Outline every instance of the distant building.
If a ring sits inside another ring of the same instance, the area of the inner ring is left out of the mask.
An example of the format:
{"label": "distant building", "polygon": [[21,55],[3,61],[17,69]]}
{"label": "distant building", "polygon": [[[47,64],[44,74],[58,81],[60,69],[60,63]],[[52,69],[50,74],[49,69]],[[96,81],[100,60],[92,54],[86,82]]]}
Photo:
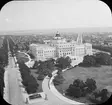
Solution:
{"label": "distant building", "polygon": [[30,46],[30,50],[32,53],[37,59],[38,60],[44,60],[50,58],[56,58],[61,57],[72,56],[76,57],[77,56],[82,57],[86,55],[92,55],[92,44],[88,43],[82,43],[82,35],[78,35],[77,41],[72,40],[68,42],[66,39],[61,37],[59,33],[57,33],[55,37],[54,36],[53,40],[47,40],[43,41],[46,43],[44,44],[31,44]]}
{"label": "distant building", "polygon": [[36,57],[37,60],[44,60],[49,58],[53,58],[57,55],[55,55],[56,52],[55,47],[52,47],[48,45],[44,44],[31,44],[30,46],[30,50],[32,54]]}
{"label": "distant building", "polygon": [[112,40],[108,40],[103,42],[105,43],[103,44],[110,46],[112,46]]}

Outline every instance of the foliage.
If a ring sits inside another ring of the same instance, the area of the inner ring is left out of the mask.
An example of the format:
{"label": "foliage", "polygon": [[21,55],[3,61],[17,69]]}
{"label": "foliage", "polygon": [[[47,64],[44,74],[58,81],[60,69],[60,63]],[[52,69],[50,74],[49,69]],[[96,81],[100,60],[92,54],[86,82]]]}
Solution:
{"label": "foliage", "polygon": [[9,35],[7,38],[9,45],[12,57],[13,56],[14,56],[15,51],[14,47],[15,49],[15,43],[11,37]]}
{"label": "foliage", "polygon": [[96,62],[97,64],[106,65],[110,65],[112,63],[111,56],[109,54],[103,53],[97,53],[95,56]]}
{"label": "foliage", "polygon": [[7,37],[4,37],[3,44],[2,42],[2,47],[0,49],[0,57],[1,61],[0,62],[3,67],[7,66],[8,64],[8,48]]}
{"label": "foliage", "polygon": [[70,85],[70,87],[65,91],[67,92],[66,95],[71,96],[75,98],[77,98],[81,97],[82,92],[81,91],[80,87],[75,87],[77,86]]}
{"label": "foliage", "polygon": [[71,61],[69,57],[63,58],[65,57],[60,57],[62,58],[58,58],[56,62],[56,67],[63,69],[64,69],[71,66],[71,64],[70,66]]}
{"label": "foliage", "polygon": [[48,73],[48,77],[52,78],[50,77],[52,77],[52,73]]}
{"label": "foliage", "polygon": [[16,44],[18,45],[17,46],[18,50],[23,51],[28,51],[29,49],[29,44],[26,42],[21,42],[23,43],[20,42]]}
{"label": "foliage", "polygon": [[92,56],[86,55],[88,56],[84,56],[84,61],[83,59],[84,64],[90,66],[94,66],[96,63],[94,56],[90,55]]}
{"label": "foliage", "polygon": [[61,74],[60,74],[56,76],[53,81],[54,85],[58,85],[63,83],[65,79],[64,78]]}
{"label": "foliage", "polygon": [[38,74],[40,75],[36,78],[39,80],[43,80],[45,76],[42,74]]}
{"label": "foliage", "polygon": [[88,78],[87,79],[85,83],[86,87],[87,87],[85,91],[87,92],[85,93],[91,93],[92,92],[97,88],[95,80],[94,80],[91,78],[92,79]]}
{"label": "foliage", "polygon": [[33,93],[37,91],[39,85],[36,80],[31,74],[30,69],[23,63],[19,63],[19,66],[20,70],[19,68],[22,78],[23,81],[22,82],[25,87],[27,92],[29,93],[27,94]]}
{"label": "foliage", "polygon": [[[95,90],[96,88],[96,82],[92,79],[90,79],[88,78],[85,83],[81,80],[79,79],[74,80],[73,84],[70,84],[69,87],[66,91],[66,95],[68,95],[76,98],[83,97],[89,94]],[[79,92],[79,93],[78,94],[78,92]]]}
{"label": "foliage", "polygon": [[109,99],[109,95],[108,97],[109,91],[108,93],[107,89],[102,89],[101,91],[97,91],[93,92],[91,96],[89,98],[90,101],[95,104],[101,104],[105,102]]}
{"label": "foliage", "polygon": [[26,82],[28,83],[26,87],[26,90],[28,94],[31,94],[36,92],[38,88],[39,84],[38,85],[36,79],[32,76],[28,77],[30,78],[30,80]]}
{"label": "foliage", "polygon": [[4,72],[5,72],[4,68],[0,66],[0,90],[2,97],[3,95],[3,90],[5,85],[4,82]]}
{"label": "foliage", "polygon": [[42,74],[46,76],[46,74],[47,76],[50,72],[51,74],[54,69],[54,60],[50,59],[46,61],[37,61],[39,62],[36,61],[33,67],[34,68],[38,69],[37,73],[40,74]]}
{"label": "foliage", "polygon": [[103,46],[97,46],[93,45],[92,47],[95,49],[103,51],[108,52],[112,55],[112,48],[111,47]]}
{"label": "foliage", "polygon": [[83,66],[87,67],[94,66],[107,65],[111,65],[112,64],[112,60],[110,55],[105,53],[99,52],[101,53],[98,53],[94,55],[88,55],[84,56],[84,58],[83,62],[79,64],[79,66]]}
{"label": "foliage", "polygon": [[31,53],[27,53],[30,57],[31,59],[35,59],[35,56]]}
{"label": "foliage", "polygon": [[40,62],[36,61],[35,62],[32,68],[34,69],[38,69],[39,63]]}

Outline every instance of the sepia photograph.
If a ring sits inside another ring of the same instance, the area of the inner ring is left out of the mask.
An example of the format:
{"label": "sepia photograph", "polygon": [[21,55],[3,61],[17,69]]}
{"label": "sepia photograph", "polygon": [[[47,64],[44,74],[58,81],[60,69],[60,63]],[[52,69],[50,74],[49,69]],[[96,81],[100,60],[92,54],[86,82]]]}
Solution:
{"label": "sepia photograph", "polygon": [[3,6],[0,12],[0,93],[6,103],[13,105],[97,105],[110,103],[109,102],[112,92],[112,15],[109,6],[105,3],[99,0],[23,0],[19,1],[15,0],[7,3]]}

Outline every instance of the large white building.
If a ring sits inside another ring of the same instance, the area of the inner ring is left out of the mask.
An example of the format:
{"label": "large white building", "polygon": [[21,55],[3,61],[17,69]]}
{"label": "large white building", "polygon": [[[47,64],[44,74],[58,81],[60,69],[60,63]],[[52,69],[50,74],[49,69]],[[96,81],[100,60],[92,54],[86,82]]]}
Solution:
{"label": "large white building", "polygon": [[56,48],[54,47],[48,46],[50,45],[42,44],[31,44],[30,47],[30,52],[34,55],[37,60],[45,60],[50,58],[54,58],[56,55]]}
{"label": "large white building", "polygon": [[57,33],[55,37],[54,36],[53,40],[45,40],[45,44],[31,44],[30,46],[30,50],[34,56],[35,56],[37,60],[44,60],[49,58],[53,58],[64,57],[69,56],[78,57],[82,57],[86,55],[92,55],[92,44],[88,43],[82,43],[82,35],[78,35],[77,41],[71,40],[70,42],[66,41],[66,39],[61,37],[59,33]]}

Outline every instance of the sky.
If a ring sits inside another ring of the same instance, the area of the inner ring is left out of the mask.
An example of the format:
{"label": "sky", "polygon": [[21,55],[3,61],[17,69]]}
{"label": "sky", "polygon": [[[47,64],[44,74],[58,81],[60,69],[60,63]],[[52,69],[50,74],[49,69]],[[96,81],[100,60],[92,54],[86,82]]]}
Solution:
{"label": "sky", "polygon": [[112,27],[112,20],[111,11],[108,6],[104,3],[98,0],[39,0],[35,1],[13,1],[8,3],[1,9],[0,14],[0,31],[13,31],[18,30],[16,31],[23,30],[30,30],[49,29],[53,29],[62,28],[60,29],[67,28],[71,28],[90,27]]}

